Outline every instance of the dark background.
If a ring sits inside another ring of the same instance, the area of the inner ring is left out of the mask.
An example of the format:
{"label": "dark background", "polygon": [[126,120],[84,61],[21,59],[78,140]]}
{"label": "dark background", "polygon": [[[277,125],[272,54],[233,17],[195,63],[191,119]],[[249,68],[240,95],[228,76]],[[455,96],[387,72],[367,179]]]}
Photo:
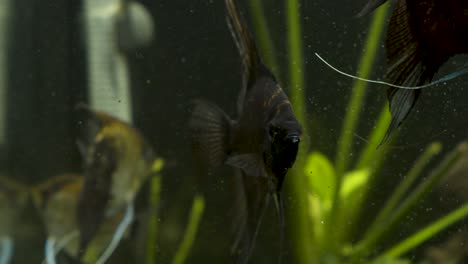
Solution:
{"label": "dark background", "polygon": [[[152,14],[155,22],[155,39],[150,46],[127,54],[131,72],[135,124],[151,143],[158,154],[166,159],[170,165],[163,173],[162,202],[160,210],[161,221],[158,254],[162,263],[167,263],[173,256],[184,230],[196,183],[190,155],[187,128],[191,99],[202,97],[215,102],[231,115],[235,112],[235,101],[240,83],[240,59],[225,22],[223,1],[202,1],[146,0],[142,2]],[[86,101],[87,94],[86,57],[81,19],[81,1],[32,0],[15,0],[11,27],[8,68],[8,142],[6,148],[6,159],[2,165],[9,176],[27,184],[35,184],[60,173],[80,170],[80,160],[75,144],[74,117],[73,108],[77,102]],[[353,80],[337,74],[317,60],[313,54],[317,52],[338,68],[355,74],[371,17],[354,18],[365,1],[336,1],[320,0],[315,1],[302,1],[301,16],[305,66],[308,121],[312,149],[322,151],[333,159]],[[443,142],[445,152],[465,138],[468,128],[467,117],[467,76],[437,87],[425,90],[414,110],[405,123],[385,166],[376,189],[372,191],[373,198],[369,200],[369,218],[379,206],[388,192],[402,177],[428,142],[436,140]],[[227,233],[230,224],[226,213],[229,209],[226,179],[214,176],[210,183],[200,187],[207,195],[207,210],[189,263],[209,259],[226,261],[228,252]],[[285,9],[285,1],[272,0],[264,2],[264,9],[280,63],[281,72],[278,78],[287,89],[287,63]],[[36,263],[42,256],[43,236],[37,215],[33,212],[27,212],[15,258],[17,263]],[[357,134],[366,138],[385,99],[385,87],[373,85],[369,87]],[[263,262],[274,259],[274,236],[270,226],[276,222],[271,213],[264,221],[260,240],[255,257]],[[383,41],[372,75],[372,79],[383,79],[385,70]],[[467,57],[459,56],[450,61],[440,71],[446,73],[455,70],[466,62]],[[355,137],[352,155],[357,156],[358,147],[366,143]],[[428,219],[433,219],[432,212]]]}

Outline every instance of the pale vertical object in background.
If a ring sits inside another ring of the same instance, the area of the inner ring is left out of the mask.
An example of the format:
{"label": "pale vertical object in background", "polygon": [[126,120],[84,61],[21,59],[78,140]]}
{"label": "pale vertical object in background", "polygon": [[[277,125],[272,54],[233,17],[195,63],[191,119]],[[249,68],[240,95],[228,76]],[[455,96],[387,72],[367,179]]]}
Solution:
{"label": "pale vertical object in background", "polygon": [[107,112],[124,121],[132,123],[132,109],[128,66],[125,57],[120,53],[118,45],[117,22],[118,16],[121,11],[123,3],[121,0],[84,0],[84,9],[87,50],[88,68],[88,78],[89,96],[90,104],[93,109]]}
{"label": "pale vertical object in background", "polygon": [[8,50],[7,52],[8,32],[10,12],[10,0],[0,0],[0,146],[4,145],[6,141],[6,126],[7,118],[6,120],[7,103],[6,99],[7,83],[7,66],[7,58]]}
{"label": "pale vertical object in background", "polygon": [[151,15],[144,6],[135,1],[123,0],[85,0],[84,7],[88,61],[89,94],[91,107],[96,110],[104,111],[124,121],[131,123],[132,119],[132,103],[128,65],[124,53],[138,47],[148,44],[153,39],[153,21]]}

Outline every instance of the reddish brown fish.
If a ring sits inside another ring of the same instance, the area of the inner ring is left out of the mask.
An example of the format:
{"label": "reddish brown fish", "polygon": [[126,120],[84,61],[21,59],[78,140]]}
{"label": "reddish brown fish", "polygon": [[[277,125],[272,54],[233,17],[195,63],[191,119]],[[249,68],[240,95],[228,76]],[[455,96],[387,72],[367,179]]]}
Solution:
{"label": "reddish brown fish", "polygon": [[[458,54],[468,53],[468,1],[464,0],[397,0],[394,9],[388,28],[386,40],[386,47],[388,67],[387,78],[390,83],[407,86],[417,86],[429,83],[442,65],[451,57]],[[383,141],[387,139],[396,128],[400,126],[414,106],[421,93],[421,89],[409,90],[394,88],[389,88],[387,92],[392,120]],[[370,12],[387,0],[371,0],[358,15],[364,15]]]}

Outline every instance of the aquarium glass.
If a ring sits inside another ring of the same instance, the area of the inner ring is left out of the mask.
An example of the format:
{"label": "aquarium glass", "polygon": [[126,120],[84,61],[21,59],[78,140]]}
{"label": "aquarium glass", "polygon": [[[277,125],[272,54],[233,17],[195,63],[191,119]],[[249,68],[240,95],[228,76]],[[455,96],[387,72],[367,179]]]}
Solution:
{"label": "aquarium glass", "polygon": [[[15,263],[272,263],[325,264],[468,263],[468,73],[468,3],[454,0],[344,0],[340,1],[318,0],[92,0],[70,1],[42,0],[0,0],[0,264]],[[241,20],[230,18],[226,3],[235,4]],[[394,131],[386,137],[387,126],[399,115]],[[245,31],[232,38],[238,22]],[[245,46],[243,33],[251,37],[251,46]],[[271,115],[288,115],[287,122]],[[277,93],[267,90],[267,84],[278,89]],[[252,88],[261,92],[249,98]]]}

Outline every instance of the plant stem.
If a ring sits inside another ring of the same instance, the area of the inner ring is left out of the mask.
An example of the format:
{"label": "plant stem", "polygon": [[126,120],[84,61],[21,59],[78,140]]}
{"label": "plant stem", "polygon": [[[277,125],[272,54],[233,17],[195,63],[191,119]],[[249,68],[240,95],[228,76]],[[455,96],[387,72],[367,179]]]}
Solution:
{"label": "plant stem", "polygon": [[407,197],[394,213],[390,216],[388,221],[373,233],[372,237],[366,239],[367,242],[358,248],[358,252],[369,252],[375,244],[377,244],[382,237],[392,230],[395,225],[420,201],[422,200],[427,193],[431,191],[436,184],[440,182],[440,181],[467,150],[468,148],[468,143],[464,142],[459,145],[455,150],[448,154],[442,162],[427,178],[424,182],[420,183],[416,189]]}
{"label": "plant stem", "polygon": [[377,258],[394,258],[398,257],[412,249],[418,246],[425,241],[457,222],[467,217],[468,217],[468,204],[465,204],[444,217],[434,222],[420,231],[401,242],[395,246],[386,251],[380,256]]}
{"label": "plant stem", "polygon": [[[336,163],[337,173],[338,177],[341,177],[347,169],[349,160],[349,154],[354,131],[356,127],[362,107],[367,85],[367,82],[359,81],[355,81],[352,88],[352,94],[346,113],[343,126],[338,144]],[[368,33],[364,52],[359,63],[358,76],[362,78],[369,78],[375,59],[380,42],[386,18],[388,3],[376,10],[370,25],[370,29]]]}
{"label": "plant stem", "polygon": [[[349,223],[347,228],[341,232],[341,241],[346,241],[352,236],[356,235],[354,227],[360,220],[361,213],[369,191],[375,183],[375,178],[388,153],[388,149],[386,145],[381,146],[378,148],[376,147],[384,136],[391,118],[387,103],[385,103],[378,119],[376,127],[372,131],[369,142],[367,144],[360,157],[360,160],[354,170],[359,170],[368,169],[370,174],[366,183],[361,192],[361,197],[357,200],[354,211],[350,211],[350,215],[345,215],[345,219],[341,219]],[[365,166],[360,164],[363,154],[367,160]],[[392,137],[391,141],[396,137]]]}
{"label": "plant stem", "polygon": [[185,263],[191,248],[195,239],[199,224],[204,210],[205,204],[203,196],[197,194],[194,199],[190,215],[189,220],[188,226],[181,244],[171,264],[180,264]]}
{"label": "plant stem", "polygon": [[361,247],[366,250],[368,244],[378,232],[382,225],[385,224],[386,220],[390,218],[391,214],[394,210],[405,194],[414,182],[420,175],[423,170],[433,157],[439,153],[441,149],[441,144],[436,142],[430,145],[418,159],[414,165],[403,180],[397,187],[387,201],[383,209],[379,213],[373,222],[371,226],[367,230],[361,243],[357,246],[356,251]]}
{"label": "plant stem", "polygon": [[276,55],[274,44],[272,40],[270,32],[268,28],[267,23],[263,9],[262,4],[262,0],[252,0],[247,2],[249,2],[252,19],[259,46],[262,51],[262,57],[265,63],[270,69],[277,78],[281,80],[279,73],[280,73],[280,70]]}
{"label": "plant stem", "polygon": [[[343,176],[348,167],[350,150],[354,131],[358,122],[359,117],[365,94],[367,83],[360,81],[355,81],[352,89],[352,93],[346,113],[343,126],[339,140],[335,163],[336,165],[337,187],[335,190],[331,215],[331,219],[334,219],[339,209],[339,195],[343,179]],[[380,42],[388,7],[388,2],[376,11],[371,22],[366,42],[365,50],[361,58],[359,65],[358,76],[362,78],[368,78],[370,74]],[[328,228],[334,228],[334,223],[330,223]]]}
{"label": "plant stem", "polygon": [[160,187],[161,181],[160,177],[159,175],[152,178],[150,182],[150,207],[152,210],[149,216],[148,233],[146,255],[146,264],[156,264],[156,249],[157,237],[158,217],[156,211],[152,211],[158,208],[161,185]]}
{"label": "plant stem", "polygon": [[289,209],[289,219],[291,219],[292,247],[294,251],[295,263],[314,263],[314,257],[311,249],[313,240],[308,215],[309,206],[306,188],[303,183],[305,179],[303,173],[303,169],[305,162],[305,157],[309,149],[309,139],[307,136],[306,118],[305,97],[304,91],[305,87],[304,72],[304,66],[301,35],[300,8],[298,0],[289,0],[285,2],[288,37],[289,65],[289,76],[290,98],[296,117],[303,127],[304,135],[295,165],[290,171],[288,177],[290,184],[288,184],[291,197],[293,202]]}
{"label": "plant stem", "polygon": [[152,165],[150,179],[150,192],[149,207],[151,208],[151,212],[148,218],[148,234],[146,246],[146,264],[156,264],[156,254],[157,232],[158,223],[157,214],[157,209],[159,206],[159,201],[161,189],[161,177],[160,173],[164,165],[164,161],[160,158],[156,158]]}
{"label": "plant stem", "polygon": [[303,52],[302,48],[300,14],[299,0],[286,0],[287,21],[289,56],[289,77],[290,75],[289,85],[291,92],[291,102],[294,108],[296,116],[301,124],[305,124],[305,117],[306,113],[305,102],[305,95],[304,90],[305,86]]}
{"label": "plant stem", "polygon": [[[375,160],[379,160],[382,159],[378,156],[384,155],[385,151],[378,151],[378,145],[384,136],[389,125],[391,120],[391,116],[388,108],[388,104],[389,103],[385,102],[383,108],[380,113],[378,120],[375,127],[372,131],[371,135],[364,149],[359,156],[359,159],[355,167],[357,169],[362,169],[365,167],[375,167]],[[379,148],[385,147],[384,145]],[[374,166],[371,165],[374,164]]]}

